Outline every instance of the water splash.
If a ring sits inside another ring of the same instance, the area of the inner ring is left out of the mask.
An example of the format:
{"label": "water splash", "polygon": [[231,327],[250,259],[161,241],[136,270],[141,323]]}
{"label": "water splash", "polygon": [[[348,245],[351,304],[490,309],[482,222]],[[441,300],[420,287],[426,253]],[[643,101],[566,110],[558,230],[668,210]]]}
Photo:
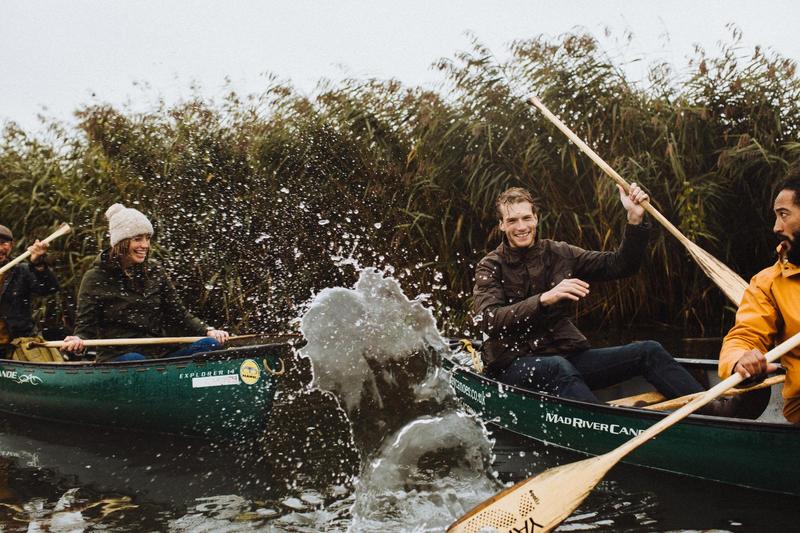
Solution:
{"label": "water splash", "polygon": [[311,358],[314,372],[314,384],[320,388],[333,392],[342,399],[348,411],[352,412],[358,406],[365,391],[369,391],[377,400],[381,399],[372,367],[378,368],[408,359],[412,355],[429,349],[444,350],[447,344],[436,328],[436,322],[430,310],[417,301],[411,301],[405,296],[396,280],[385,277],[377,269],[368,268],[361,271],[360,278],[353,289],[337,287],[325,289],[318,294],[301,320],[301,330],[308,343],[301,353]]}
{"label": "water splash", "polygon": [[497,491],[498,485],[487,475],[491,453],[491,444],[484,428],[463,412],[450,411],[438,416],[425,416],[412,421],[388,439],[376,457],[364,470],[357,486],[351,531],[426,531],[444,529],[456,518]]}
{"label": "water splash", "polygon": [[325,289],[314,298],[301,320],[301,330],[308,343],[301,352],[312,361],[314,385],[333,393],[348,413],[355,442],[362,454],[363,464],[355,486],[350,531],[440,531],[471,507],[498,491],[498,484],[490,473],[491,443],[482,422],[461,410],[439,360],[448,345],[437,329],[433,313],[419,300],[408,300],[397,280],[373,268],[362,269],[355,287]]}

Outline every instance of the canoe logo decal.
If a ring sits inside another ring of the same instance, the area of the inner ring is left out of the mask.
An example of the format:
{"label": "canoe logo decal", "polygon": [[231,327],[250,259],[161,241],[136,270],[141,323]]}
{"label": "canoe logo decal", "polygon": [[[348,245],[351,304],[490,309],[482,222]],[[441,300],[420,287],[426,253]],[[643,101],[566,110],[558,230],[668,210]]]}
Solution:
{"label": "canoe logo decal", "polygon": [[250,385],[255,384],[260,378],[261,371],[256,362],[251,359],[247,359],[240,364],[239,375],[243,383]]}
{"label": "canoe logo decal", "polygon": [[587,420],[579,417],[569,416],[564,416],[554,413],[547,412],[545,415],[546,422],[560,424],[574,427],[580,429],[588,429],[596,431],[606,432],[615,435],[635,436],[641,433],[644,429],[638,429],[622,426],[618,424],[611,424]]}
{"label": "canoe logo decal", "polygon": [[11,370],[0,370],[0,378],[7,379],[11,380],[19,384],[24,384],[37,385],[42,383],[43,381],[41,377],[30,374],[18,374],[17,371]]}
{"label": "canoe logo decal", "polygon": [[23,374],[18,377],[17,383],[23,384],[28,383],[32,385],[37,385],[42,383],[44,381],[38,376],[27,374]]}

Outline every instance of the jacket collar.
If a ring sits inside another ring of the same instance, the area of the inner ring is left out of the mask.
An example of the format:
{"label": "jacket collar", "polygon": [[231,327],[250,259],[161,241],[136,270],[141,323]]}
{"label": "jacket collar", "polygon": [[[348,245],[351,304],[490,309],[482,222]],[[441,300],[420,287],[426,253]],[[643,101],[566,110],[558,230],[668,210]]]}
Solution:
{"label": "jacket collar", "polygon": [[800,274],[800,266],[794,264],[789,262],[786,251],[782,243],[777,246],[776,251],[778,255],[778,260],[777,265],[780,269],[782,277],[787,278]]}
{"label": "jacket collar", "polygon": [[531,247],[525,248],[518,248],[512,247],[504,234],[502,241],[497,250],[506,263],[510,266],[526,263],[532,259],[541,256],[544,247],[541,240],[537,238]]}
{"label": "jacket collar", "polygon": [[794,276],[800,274],[800,266],[795,265],[784,258],[780,258],[778,262],[778,266],[780,267],[782,277],[786,278]]}

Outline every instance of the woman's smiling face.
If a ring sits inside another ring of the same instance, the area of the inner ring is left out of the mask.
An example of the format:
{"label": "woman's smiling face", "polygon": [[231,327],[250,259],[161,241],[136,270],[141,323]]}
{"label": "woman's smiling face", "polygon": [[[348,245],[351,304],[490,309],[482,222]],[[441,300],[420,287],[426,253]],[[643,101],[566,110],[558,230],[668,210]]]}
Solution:
{"label": "woman's smiling face", "polygon": [[128,252],[123,259],[124,266],[130,266],[143,263],[147,258],[149,252],[151,236],[148,234],[142,234],[131,238]]}

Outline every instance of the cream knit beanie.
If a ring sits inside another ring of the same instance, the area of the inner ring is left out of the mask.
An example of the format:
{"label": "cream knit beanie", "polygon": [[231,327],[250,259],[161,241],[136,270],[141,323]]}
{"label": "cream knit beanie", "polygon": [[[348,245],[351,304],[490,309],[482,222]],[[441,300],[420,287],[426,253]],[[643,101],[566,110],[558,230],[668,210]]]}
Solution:
{"label": "cream knit beanie", "polygon": [[111,247],[125,239],[134,237],[138,235],[147,234],[152,235],[154,231],[150,222],[144,214],[137,210],[132,208],[126,208],[123,204],[115,203],[107,209],[105,215],[109,222],[109,229],[111,240]]}

